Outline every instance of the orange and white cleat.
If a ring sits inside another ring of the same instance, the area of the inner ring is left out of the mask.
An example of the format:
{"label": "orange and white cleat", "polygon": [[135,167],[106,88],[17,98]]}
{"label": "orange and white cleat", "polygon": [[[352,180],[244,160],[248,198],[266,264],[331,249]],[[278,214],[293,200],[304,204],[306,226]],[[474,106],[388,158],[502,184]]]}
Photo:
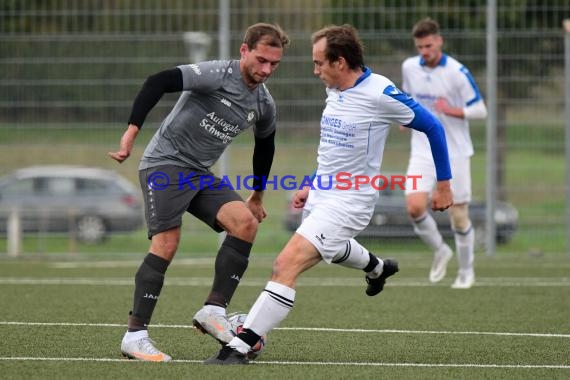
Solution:
{"label": "orange and white cleat", "polygon": [[194,316],[192,321],[197,330],[205,334],[209,334],[223,345],[229,343],[235,335],[230,322],[227,316],[213,313],[202,307]]}
{"label": "orange and white cleat", "polygon": [[121,351],[124,356],[130,359],[154,362],[168,362],[172,360],[170,356],[157,349],[154,345],[155,343],[148,337],[148,333],[145,329],[141,331],[132,333],[127,332],[124,337],[121,344]]}

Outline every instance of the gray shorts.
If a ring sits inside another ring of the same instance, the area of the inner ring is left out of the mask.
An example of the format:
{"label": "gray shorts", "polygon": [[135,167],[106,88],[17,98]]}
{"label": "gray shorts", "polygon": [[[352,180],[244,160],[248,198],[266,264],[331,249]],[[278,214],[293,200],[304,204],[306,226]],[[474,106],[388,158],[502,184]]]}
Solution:
{"label": "gray shorts", "polygon": [[145,214],[148,230],[148,239],[156,234],[182,225],[182,217],[184,212],[188,212],[205,223],[217,232],[224,230],[216,221],[216,216],[220,208],[226,203],[233,201],[243,201],[239,194],[229,187],[220,183],[221,179],[208,172],[200,172],[187,168],[170,165],[166,165],[139,170],[139,179],[145,205]]}

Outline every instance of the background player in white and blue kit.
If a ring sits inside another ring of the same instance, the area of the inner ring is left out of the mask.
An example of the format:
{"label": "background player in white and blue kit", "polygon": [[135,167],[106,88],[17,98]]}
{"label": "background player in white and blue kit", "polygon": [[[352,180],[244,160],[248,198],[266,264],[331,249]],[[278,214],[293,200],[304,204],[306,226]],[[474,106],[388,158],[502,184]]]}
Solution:
{"label": "background player in white and blue kit", "polygon": [[[451,287],[461,289],[471,288],[475,280],[474,267],[474,230],[470,220],[468,207],[471,200],[471,185],[470,158],[474,152],[470,135],[468,119],[484,119],[487,114],[485,103],[468,69],[456,60],[442,52],[443,39],[439,32],[439,24],[428,17],[420,21],[413,27],[412,34],[419,55],[407,59],[403,62],[402,69],[403,84],[402,89],[435,115],[445,128],[453,177],[451,183],[454,199],[454,206],[450,208],[449,213],[454,235],[459,268],[457,278]],[[410,216],[416,233],[434,252],[434,258],[429,277],[430,281],[435,283],[444,278],[448,261],[453,255],[451,248],[445,243],[434,219],[427,210],[429,196],[436,182],[434,163],[430,153],[430,145],[424,134],[411,130],[411,155],[407,171],[407,175],[422,175],[414,189],[409,179],[406,188],[407,209]]]}
{"label": "background player in white and blue kit", "polygon": [[398,271],[398,264],[392,259],[383,260],[373,255],[353,238],[368,225],[379,192],[370,185],[341,191],[335,178],[338,173],[344,172],[356,175],[373,177],[380,173],[381,160],[388,131],[393,124],[401,124],[424,132],[428,137],[436,164],[438,184],[432,200],[432,209],[445,210],[453,203],[449,180],[451,175],[444,130],[440,123],[427,111],[411,98],[399,91],[388,78],[373,73],[364,65],[363,49],[356,30],[350,25],[325,27],[312,36],[314,72],[326,85],[327,98],[321,121],[321,134],[316,175],[322,179],[332,178],[332,186],[317,186],[317,178],[311,187],[306,187],[295,195],[294,202],[297,207],[305,206],[303,222],[275,260],[271,279],[249,312],[242,332],[214,356],[206,360],[205,364],[247,364],[246,352],[264,335],[277,326],[287,315],[293,306],[295,295],[295,284],[298,276],[321,261],[336,263],[364,271],[368,286],[365,292],[370,296],[378,294],[383,289],[386,279]]}

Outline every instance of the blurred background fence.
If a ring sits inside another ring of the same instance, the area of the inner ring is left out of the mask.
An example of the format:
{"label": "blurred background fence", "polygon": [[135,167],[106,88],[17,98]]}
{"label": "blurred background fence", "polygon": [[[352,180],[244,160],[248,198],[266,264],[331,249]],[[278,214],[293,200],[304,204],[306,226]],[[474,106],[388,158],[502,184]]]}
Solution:
{"label": "blurred background fence", "polygon": [[[412,25],[421,18],[429,16],[439,21],[445,41],[445,50],[469,67],[484,96],[487,92],[486,71],[486,1],[424,0],[405,1],[341,0],[220,1],[192,0],[3,0],[0,5],[0,176],[21,167],[44,164],[78,164],[114,169],[136,183],[138,159],[150,137],[174,103],[176,96],[165,96],[148,117],[131,158],[120,166],[106,156],[107,151],[115,150],[125,127],[133,99],[146,77],[152,73],[197,59],[217,59],[224,46],[229,46],[229,56],[236,59],[243,34],[248,25],[261,21],[281,24],[292,40],[279,69],[267,83],[277,103],[280,116],[276,162],[272,175],[304,175],[314,170],[319,132],[319,120],[325,97],[323,85],[312,73],[310,36],[312,32],[328,24],[350,23],[358,28],[366,49],[366,63],[374,70],[401,84],[400,64],[408,56],[416,54],[410,32]],[[570,16],[570,1],[542,0],[504,0],[497,4],[498,50],[497,110],[498,114],[497,193],[499,199],[512,203],[519,211],[518,229],[512,241],[497,250],[539,252],[566,252],[564,126],[564,38],[561,21]],[[290,235],[283,227],[287,195],[281,190],[267,194],[269,218],[262,227],[258,239],[258,250],[276,252]],[[74,252],[129,251],[138,252],[146,250],[145,232],[116,245],[92,247],[65,243],[46,244],[43,235],[25,236],[23,250],[31,253],[67,250],[71,245]],[[471,124],[476,152],[473,161],[474,199],[485,199],[486,132],[484,121]],[[383,166],[384,171],[404,173],[409,150],[409,136],[394,129],[390,135]],[[253,139],[249,132],[236,140],[228,152],[228,174],[249,174]],[[216,241],[214,234],[206,235],[202,226],[190,219],[185,222],[186,250],[202,252],[214,250],[205,241]],[[203,32],[211,42],[200,55],[184,42],[185,32]],[[229,15],[229,39],[220,41],[220,18]],[[384,249],[398,249],[398,241],[380,243]]]}

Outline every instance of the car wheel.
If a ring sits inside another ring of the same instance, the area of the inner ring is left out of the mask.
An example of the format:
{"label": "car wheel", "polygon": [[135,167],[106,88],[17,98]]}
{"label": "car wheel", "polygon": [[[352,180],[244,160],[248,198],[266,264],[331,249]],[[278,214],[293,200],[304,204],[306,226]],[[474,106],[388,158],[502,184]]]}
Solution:
{"label": "car wheel", "polygon": [[77,222],[77,239],[82,242],[86,243],[91,244],[99,243],[105,239],[107,233],[107,229],[104,221],[101,217],[92,215],[90,216],[84,216],[80,218]]}

